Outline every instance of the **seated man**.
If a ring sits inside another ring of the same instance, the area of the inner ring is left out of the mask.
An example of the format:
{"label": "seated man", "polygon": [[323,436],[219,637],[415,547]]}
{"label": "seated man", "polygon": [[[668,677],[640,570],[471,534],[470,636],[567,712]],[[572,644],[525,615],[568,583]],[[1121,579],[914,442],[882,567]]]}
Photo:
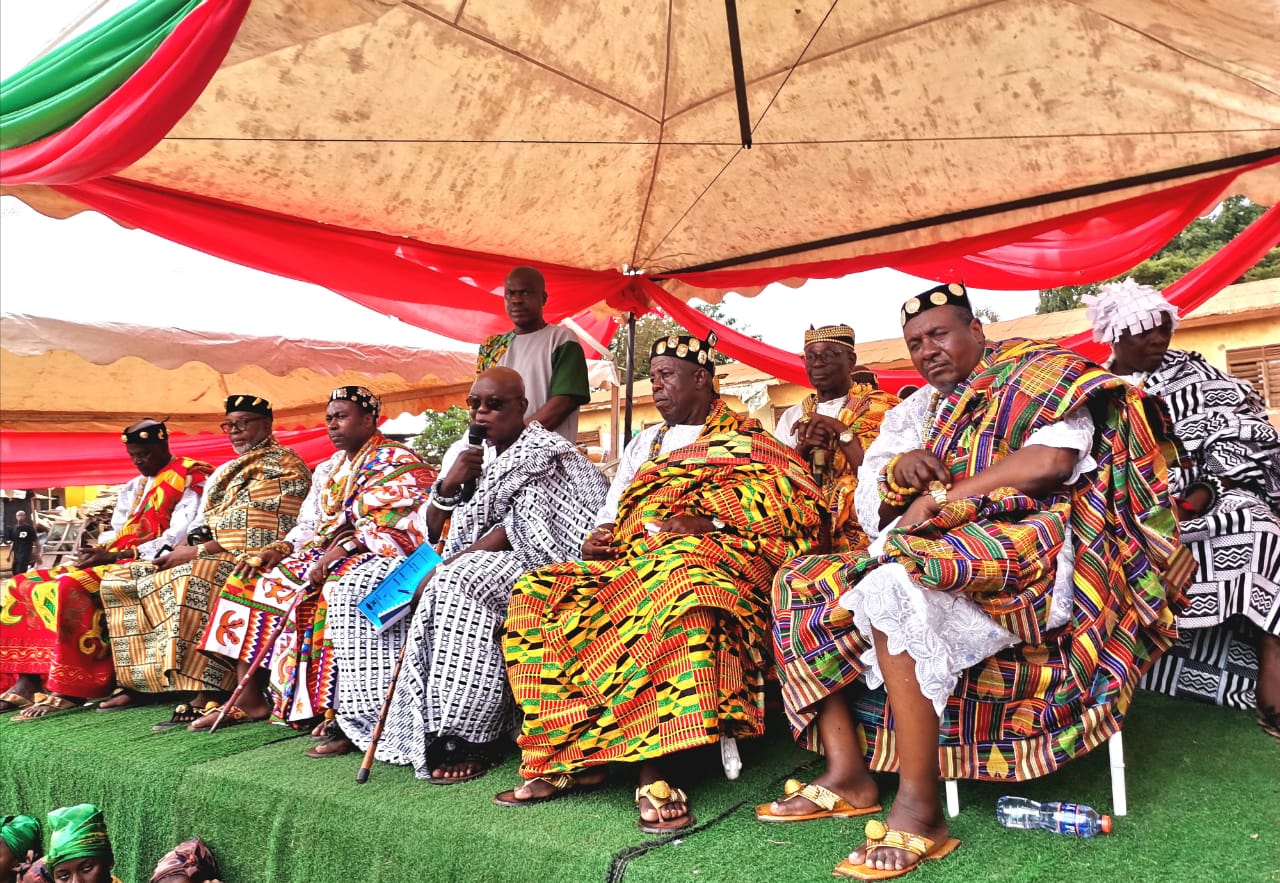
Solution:
{"label": "seated man", "polygon": [[338,668],[339,701],[337,719],[343,731],[362,748],[367,748],[403,642],[409,642],[376,757],[384,761],[414,766],[417,776],[442,785],[482,776],[501,753],[515,722],[500,639],[512,587],[522,573],[576,556],[603,500],[608,483],[569,441],[533,422],[526,427],[524,383],[513,370],[496,366],[480,374],[467,397],[472,426],[485,429],[485,448],[456,445],[448,452],[430,500],[415,517],[422,534],[435,541],[451,514],[443,562],[422,584],[415,613],[380,635],[356,607],[370,589],[340,584],[330,589],[329,622]]}
{"label": "seated man", "polygon": [[509,605],[504,646],[513,691],[523,717],[521,774],[527,783],[494,799],[502,806],[521,806],[543,802],[604,778],[602,765],[612,762],[637,763],[639,826],[648,833],[671,832],[695,824],[685,793],[664,780],[666,760],[675,753],[729,738],[762,734],[769,616],[768,589],[778,566],[809,548],[820,527],[822,495],[799,459],[753,420],[736,417],[714,391],[711,341],[673,335],[653,343],[651,367],[654,401],[665,422],[640,432],[625,451],[594,531],[583,545],[583,561],[556,564],[520,577]]}
{"label": "seated man", "polygon": [[1187,610],[1178,617],[1179,642],[1152,667],[1141,685],[1172,695],[1257,711],[1262,727],[1280,740],[1280,515],[1280,435],[1269,422],[1263,402],[1248,383],[1220,372],[1195,353],[1168,349],[1177,311],[1154,289],[1128,280],[1102,286],[1096,297],[1086,296],[1095,339],[1111,345],[1114,355],[1109,369],[1163,400],[1171,412],[1175,435],[1185,450],[1185,462],[1171,471],[1171,492],[1176,498],[1182,538],[1197,564]]}
{"label": "seated man", "polygon": [[[333,390],[326,414],[326,426],[337,453],[317,467],[297,524],[285,538],[238,563],[217,600],[198,649],[235,661],[238,678],[243,678],[255,662],[269,673],[274,704],[266,699],[261,671],[253,671],[254,682],[225,713],[223,725],[268,719],[297,726],[332,710],[336,699],[332,646],[325,633],[326,604],[322,591],[327,581],[353,576],[382,557],[400,558],[416,549],[417,541],[407,528],[410,516],[425,500],[433,474],[414,451],[377,431],[381,401],[364,387],[348,386]],[[220,709],[211,709],[188,727],[194,731],[212,727]],[[257,652],[275,632],[282,616],[287,622],[273,646]]]}
{"label": "seated man", "polygon": [[38,860],[42,852],[41,826],[37,819],[24,815],[0,816],[0,881],[8,883],[23,873]]}
{"label": "seated man", "polygon": [[221,425],[238,457],[216,469],[207,482],[201,506],[188,541],[153,561],[142,561],[109,569],[101,587],[119,694],[99,705],[105,711],[135,705],[138,695],[177,691],[198,691],[194,699],[177,707],[169,721],[157,725],[157,730],[191,723],[208,700],[205,690],[226,691],[235,686],[230,666],[194,649],[205,630],[211,606],[239,560],[281,539],[293,526],[310,485],[310,471],[298,454],[280,445],[272,436],[273,414],[269,401],[250,395],[232,395],[226,400],[226,420]]}
{"label": "seated man", "polygon": [[[31,572],[4,582],[0,604],[0,672],[21,675],[3,709],[27,706],[16,719],[29,720],[79,708],[83,700],[108,694],[113,676],[111,654],[98,596],[99,584],[109,565],[152,558],[176,545],[186,536],[198,510],[204,482],[211,469],[209,464],[171,454],[167,426],[147,418],[125,429],[121,440],[140,475],[122,487],[112,521],[114,537],[83,552],[73,565]],[[30,705],[43,684],[50,695]]]}
{"label": "seated man", "polygon": [[[1019,779],[1042,775],[1098,745],[1118,729],[1140,674],[1176,638],[1173,617],[1191,567],[1178,543],[1164,483],[1167,466],[1159,441],[1168,435],[1162,412],[1135,390],[1069,351],[1023,339],[988,343],[961,284],[939,286],[907,302],[901,315],[908,352],[928,384],[889,412],[861,467],[857,506],[862,525],[876,538],[867,555],[822,576],[824,584],[803,594],[805,606],[779,613],[775,643],[787,702],[800,744],[825,752],[829,769],[812,784],[789,783],[787,796],[757,809],[759,818],[782,822],[866,813],[879,796],[859,746],[865,743],[871,769],[900,771],[900,787],[885,825],[869,822],[866,842],[837,867],[836,875],[878,880],[907,872],[921,859],[942,857],[959,843],[949,838],[938,793],[940,765],[948,778]],[[847,690],[862,673],[871,687],[886,687],[852,707]],[[779,575],[779,584],[803,577],[809,562],[801,560]],[[844,613],[832,612],[829,600],[837,597]]]}
{"label": "seated man", "polygon": [[877,437],[884,414],[900,400],[876,388],[874,374],[858,368],[853,329],[846,325],[830,325],[804,332],[804,356],[807,376],[816,391],[780,415],[775,432],[777,439],[794,448],[807,463],[823,490],[831,516],[831,552],[864,552],[868,541],[854,512],[854,492],[865,449]]}

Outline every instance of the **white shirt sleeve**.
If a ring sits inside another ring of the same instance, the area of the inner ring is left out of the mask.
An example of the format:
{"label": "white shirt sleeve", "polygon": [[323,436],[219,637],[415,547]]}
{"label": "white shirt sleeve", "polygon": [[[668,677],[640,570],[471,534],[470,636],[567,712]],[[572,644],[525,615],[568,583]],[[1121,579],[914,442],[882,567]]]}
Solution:
{"label": "white shirt sleeve", "polygon": [[773,433],[775,437],[780,443],[794,449],[796,445],[796,438],[793,431],[796,424],[803,412],[803,405],[798,403],[785,410],[778,420]]}
{"label": "white shirt sleeve", "polygon": [[138,545],[138,558],[154,558],[164,546],[175,547],[183,542],[201,505],[201,496],[189,485],[173,510],[168,527],[159,537]]}
{"label": "white shirt sleeve", "polygon": [[319,464],[313,474],[311,487],[301,506],[295,526],[285,535],[284,540],[292,545],[295,552],[310,539],[314,537],[323,519],[320,501],[321,494],[343,452],[339,451],[328,459]]}
{"label": "white shirt sleeve", "polygon": [[1048,425],[1034,431],[1024,443],[1023,447],[1035,445],[1073,450],[1077,452],[1077,461],[1074,469],[1066,484],[1073,485],[1082,474],[1092,471],[1097,465],[1091,454],[1095,430],[1095,426],[1088,408],[1081,405],[1060,421]]}
{"label": "white shirt sleeve", "polygon": [[878,488],[878,476],[886,464],[895,456],[922,447],[924,418],[935,389],[926,385],[886,412],[877,437],[866,450],[863,462],[858,471],[858,483],[855,493],[855,509],[860,523],[870,539],[874,540],[881,533],[879,508],[881,503]]}
{"label": "white shirt sleeve", "polygon": [[597,514],[596,525],[598,526],[615,522],[621,496],[630,484],[642,463],[647,459],[652,440],[662,423],[643,430],[627,445],[620,460],[603,505]]}

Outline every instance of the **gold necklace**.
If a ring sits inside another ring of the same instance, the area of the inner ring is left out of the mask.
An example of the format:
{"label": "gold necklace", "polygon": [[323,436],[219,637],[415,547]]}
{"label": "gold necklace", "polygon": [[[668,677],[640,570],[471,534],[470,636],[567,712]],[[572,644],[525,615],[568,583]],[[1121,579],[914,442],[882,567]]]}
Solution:
{"label": "gold necklace", "polygon": [[371,452],[375,447],[375,440],[379,437],[376,432],[355,454],[348,457],[349,470],[342,484],[341,494],[334,500],[326,494],[324,500],[324,507],[326,515],[335,515],[351,495],[361,468]]}

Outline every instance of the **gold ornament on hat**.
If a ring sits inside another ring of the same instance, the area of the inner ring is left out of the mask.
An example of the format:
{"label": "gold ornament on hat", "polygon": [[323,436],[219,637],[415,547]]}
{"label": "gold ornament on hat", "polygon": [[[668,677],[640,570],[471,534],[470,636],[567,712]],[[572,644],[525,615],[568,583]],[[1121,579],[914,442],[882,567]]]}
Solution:
{"label": "gold ornament on hat", "polygon": [[682,343],[677,346],[676,351],[677,357],[682,358],[686,357],[690,350],[689,346]]}
{"label": "gold ornament on hat", "polygon": [[948,289],[954,296],[964,296],[966,293],[966,289],[961,283],[948,283]]}
{"label": "gold ornament on hat", "polygon": [[937,306],[945,305],[948,301],[948,297],[946,293],[939,291],[935,291],[930,296],[930,302]]}
{"label": "gold ornament on hat", "polygon": [[907,302],[904,308],[906,313],[910,315],[914,315],[920,310],[922,303],[918,297],[914,297]]}

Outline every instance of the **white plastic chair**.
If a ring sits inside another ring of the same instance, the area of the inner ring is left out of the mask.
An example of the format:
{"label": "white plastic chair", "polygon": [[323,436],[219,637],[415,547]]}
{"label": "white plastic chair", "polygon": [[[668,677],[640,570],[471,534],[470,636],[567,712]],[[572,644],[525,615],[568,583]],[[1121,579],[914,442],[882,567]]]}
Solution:
{"label": "white plastic chair", "polygon": [[[1120,817],[1127,815],[1127,798],[1122,733],[1117,731],[1108,741],[1113,802],[1112,816]],[[953,818],[959,814],[960,808],[957,780],[949,779],[944,781],[947,815]]]}

